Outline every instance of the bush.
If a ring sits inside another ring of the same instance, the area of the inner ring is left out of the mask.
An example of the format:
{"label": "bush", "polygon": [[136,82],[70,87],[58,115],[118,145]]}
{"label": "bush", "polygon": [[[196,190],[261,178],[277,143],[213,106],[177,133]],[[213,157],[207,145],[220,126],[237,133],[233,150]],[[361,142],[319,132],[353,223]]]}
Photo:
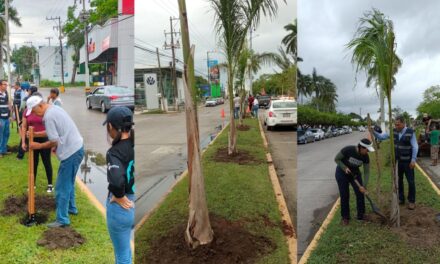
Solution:
{"label": "bush", "polygon": [[[61,82],[52,81],[50,80],[44,79],[40,81],[40,87],[46,87],[50,88],[55,87],[59,87],[61,86]],[[65,82],[65,87],[70,87],[85,86],[85,83],[83,82],[77,82],[73,83],[73,84],[69,82]]]}
{"label": "bush", "polygon": [[332,125],[340,127],[345,125],[352,126],[356,126],[365,125],[365,122],[356,122],[352,121],[350,115],[346,115],[341,113],[321,112],[309,106],[298,106],[298,120],[299,124],[316,125],[323,125],[328,126]]}

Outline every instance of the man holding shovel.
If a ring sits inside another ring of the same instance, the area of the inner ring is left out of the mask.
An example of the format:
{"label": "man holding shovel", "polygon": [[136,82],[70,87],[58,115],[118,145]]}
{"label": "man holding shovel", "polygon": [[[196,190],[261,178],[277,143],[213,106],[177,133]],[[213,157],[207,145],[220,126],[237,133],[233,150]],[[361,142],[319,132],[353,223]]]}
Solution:
{"label": "man holding shovel", "polygon": [[75,200],[75,190],[74,185],[77,172],[84,155],[83,143],[83,139],[80,134],[78,129],[69,115],[61,108],[57,106],[48,104],[39,96],[35,95],[28,98],[26,105],[27,107],[26,116],[33,112],[38,116],[42,116],[46,131],[47,136],[49,140],[44,143],[39,143],[35,142],[28,146],[32,149],[56,148],[56,155],[61,162],[59,167],[55,189],[56,208],[56,221],[47,225],[49,228],[60,227],[64,227],[70,225],[69,214],[78,215]]}
{"label": "man holding shovel", "polygon": [[[404,204],[405,202],[403,180],[403,175],[405,174],[408,184],[408,209],[413,210],[415,209],[415,194],[416,194],[414,170],[418,151],[418,145],[414,130],[410,128],[406,127],[405,120],[402,116],[398,116],[395,120],[394,138],[395,152],[395,157],[398,164],[398,178],[399,196],[400,204]],[[389,139],[389,134],[385,133],[380,134],[374,131],[374,136],[381,140]]]}
{"label": "man holding shovel", "polygon": [[[356,194],[357,210],[357,220],[364,220],[365,208],[365,204],[364,193],[366,193],[366,189],[362,186],[364,181],[367,186],[369,175],[369,158],[368,153],[374,151],[371,141],[365,138],[360,141],[357,146],[349,146],[345,147],[336,155],[335,160],[337,166],[335,174],[340,194],[342,225],[349,225],[350,215],[349,197],[350,197],[349,187],[350,183]],[[364,169],[364,175],[365,181],[362,180],[360,169],[359,169],[362,165]],[[355,184],[357,180],[360,185]]]}

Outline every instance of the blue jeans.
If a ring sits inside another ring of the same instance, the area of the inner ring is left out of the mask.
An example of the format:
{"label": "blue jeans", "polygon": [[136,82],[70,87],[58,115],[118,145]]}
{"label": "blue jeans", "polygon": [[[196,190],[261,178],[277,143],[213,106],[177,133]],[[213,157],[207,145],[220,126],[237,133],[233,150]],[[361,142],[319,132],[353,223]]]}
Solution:
{"label": "blue jeans", "polygon": [[5,154],[7,151],[7,144],[9,139],[10,131],[10,127],[9,129],[10,123],[10,122],[8,118],[5,119],[1,118],[0,119],[0,154]]}
{"label": "blue jeans", "polygon": [[[337,166],[335,174],[340,194],[341,208],[341,217],[344,219],[350,219],[350,211],[349,200],[350,196],[349,185],[351,184],[355,192],[357,205],[357,218],[362,219],[364,215],[365,211],[365,202],[364,195],[360,192],[358,187],[352,178],[348,175],[338,166]],[[362,186],[362,177],[360,176],[356,178]]]}
{"label": "blue jeans", "polygon": [[[113,195],[109,195],[106,205],[107,209],[106,213],[107,217],[107,226],[112,242],[114,248],[115,260],[116,264],[132,264],[132,256],[130,244],[131,237],[131,233],[134,223],[134,219],[135,211],[134,207],[128,210],[121,207],[118,203],[114,202],[110,203],[112,196]],[[134,194],[125,194],[129,200],[134,201]]]}
{"label": "blue jeans", "polygon": [[405,174],[408,184],[408,202],[411,203],[415,203],[416,190],[415,185],[414,169],[409,168],[410,163],[408,162],[403,162],[399,161],[398,164],[398,180],[399,198],[400,202],[405,202],[403,176]]}
{"label": "blue jeans", "polygon": [[75,180],[78,169],[84,156],[84,150],[82,146],[79,150],[66,159],[61,161],[59,168],[58,173],[55,190],[56,207],[56,221],[62,224],[66,225],[70,224],[69,213],[77,214],[78,212],[75,201]]}
{"label": "blue jeans", "polygon": [[234,107],[234,118],[237,119],[239,118],[240,107]]}
{"label": "blue jeans", "polygon": [[258,118],[258,115],[259,105],[254,105],[252,109],[253,115],[254,117]]}

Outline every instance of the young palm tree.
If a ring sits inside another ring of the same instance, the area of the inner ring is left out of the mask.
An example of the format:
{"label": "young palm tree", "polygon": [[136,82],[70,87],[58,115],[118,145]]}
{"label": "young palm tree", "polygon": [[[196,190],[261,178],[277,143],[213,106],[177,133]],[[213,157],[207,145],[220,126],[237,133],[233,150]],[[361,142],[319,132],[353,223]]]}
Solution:
{"label": "young palm tree", "polygon": [[384,16],[379,10],[373,9],[372,11],[365,13],[363,18],[360,19],[360,24],[354,37],[347,45],[348,48],[353,50],[352,59],[352,63],[356,65],[356,71],[366,71],[370,81],[374,79],[386,96],[388,104],[390,139],[390,147],[393,181],[391,212],[390,220],[396,226],[400,226],[400,216],[397,191],[398,192],[397,172],[394,149],[393,123],[392,122],[391,92],[395,83],[394,75],[397,73],[398,67],[402,64],[395,52],[396,47],[394,30],[392,21]]}
{"label": "young palm tree", "polygon": [[[4,71],[3,68],[4,55],[7,51],[6,52],[6,47],[3,46],[3,42],[5,41],[6,33],[6,25],[5,18],[4,16],[0,16],[0,78],[3,78]],[[21,27],[22,25],[16,9],[10,5],[9,6],[9,20],[17,26]],[[0,1],[0,12],[4,14],[5,10],[4,1]],[[11,4],[12,0],[10,0]]]}
{"label": "young palm tree", "polygon": [[227,83],[230,108],[230,122],[228,146],[228,154],[232,155],[237,153],[236,142],[237,137],[234,117],[233,113],[234,109],[233,97],[234,87],[234,82],[236,70],[242,49],[245,42],[248,30],[252,26],[258,26],[262,14],[269,17],[275,17],[278,7],[277,1],[273,0],[210,0],[215,14],[215,27],[221,48],[226,58],[228,83]]}
{"label": "young palm tree", "polygon": [[282,40],[282,42],[286,47],[286,51],[294,56],[295,62],[297,61],[297,20],[295,19],[294,23],[289,23],[288,25],[284,26],[285,30],[289,32]]}

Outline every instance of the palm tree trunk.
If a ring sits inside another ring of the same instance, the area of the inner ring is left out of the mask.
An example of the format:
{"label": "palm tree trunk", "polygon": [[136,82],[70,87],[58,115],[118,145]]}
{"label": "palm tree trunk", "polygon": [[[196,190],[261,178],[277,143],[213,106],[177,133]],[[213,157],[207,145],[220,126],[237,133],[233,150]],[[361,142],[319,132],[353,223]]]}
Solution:
{"label": "palm tree trunk", "polygon": [[390,220],[394,227],[400,227],[400,211],[398,197],[398,183],[397,166],[395,156],[394,135],[393,130],[392,115],[391,108],[392,110],[391,101],[391,90],[388,93],[389,127],[390,133],[389,131],[390,139],[390,151],[391,161],[392,189],[391,211]]}
{"label": "palm tree trunk", "polygon": [[0,79],[4,79],[4,71],[3,64],[4,66],[3,61],[3,45],[0,41]]}
{"label": "palm tree trunk", "polygon": [[235,120],[234,115],[234,104],[233,97],[234,99],[233,88],[233,72],[232,65],[228,65],[228,89],[230,108],[230,125],[228,137],[228,155],[233,155],[237,153],[236,144],[237,137],[236,132]]}
{"label": "palm tree trunk", "polygon": [[374,154],[376,163],[377,170],[378,172],[376,184],[376,193],[379,207],[381,207],[382,203],[381,194],[381,183],[380,185],[381,179],[381,170],[380,155],[378,146],[376,140],[375,141],[373,130],[371,126],[371,120],[369,112],[367,115],[368,128],[370,135],[371,140],[373,144],[375,150]]}
{"label": "palm tree trunk", "polygon": [[384,131],[386,130],[385,119],[385,93],[382,88],[379,88],[380,98],[380,112],[381,110],[380,117],[381,120],[380,125],[381,129]]}

